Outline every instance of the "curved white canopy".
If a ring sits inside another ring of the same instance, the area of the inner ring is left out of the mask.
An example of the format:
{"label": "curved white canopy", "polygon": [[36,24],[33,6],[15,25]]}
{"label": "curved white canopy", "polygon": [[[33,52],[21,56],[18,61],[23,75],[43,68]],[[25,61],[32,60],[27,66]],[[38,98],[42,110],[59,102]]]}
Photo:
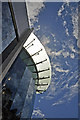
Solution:
{"label": "curved white canopy", "polygon": [[46,92],[46,90],[50,84],[51,78],[51,67],[50,63],[49,58],[43,46],[36,36],[32,33],[31,34],[25,43],[23,47],[25,48],[25,49],[29,54],[33,61],[33,62],[32,64],[28,64],[28,68],[29,67],[35,66],[36,68],[36,70],[31,72],[34,74],[38,74],[34,76],[34,80],[37,82],[35,82],[36,88],[36,93],[43,93],[45,90]]}

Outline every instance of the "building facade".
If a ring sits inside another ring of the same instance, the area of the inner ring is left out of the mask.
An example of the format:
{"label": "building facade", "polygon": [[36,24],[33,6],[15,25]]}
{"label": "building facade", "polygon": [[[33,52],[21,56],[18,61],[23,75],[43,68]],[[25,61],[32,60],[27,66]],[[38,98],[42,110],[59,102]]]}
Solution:
{"label": "building facade", "polygon": [[23,47],[23,45],[29,36],[32,30],[29,27],[28,18],[27,14],[26,3],[24,2],[19,3],[15,2],[14,3],[10,2],[2,2],[0,5],[2,8],[2,49],[0,49],[0,54],[2,58],[2,62],[1,65],[2,69],[2,73],[0,77],[2,86],[2,119],[5,120],[5,119],[10,120],[21,119],[26,118],[30,118],[32,113],[36,90],[35,92],[35,83],[32,77],[31,71],[29,70],[24,62],[21,58],[21,55],[24,50]]}
{"label": "building facade", "polygon": [[2,108],[2,120],[21,120],[31,118],[32,113],[34,104],[35,96],[37,94],[43,93],[43,92],[47,90],[48,86],[50,85],[51,75],[51,68],[49,59],[45,50],[43,46],[35,35],[33,34],[32,29],[29,28],[29,24],[28,19],[26,4],[25,2],[0,2],[0,10],[1,8],[0,14],[3,16],[0,18],[0,22],[2,19],[2,26],[0,29],[0,31],[2,27],[2,35],[1,42],[0,47],[1,45],[0,54],[0,71],[1,69],[0,76],[0,81],[2,100],[0,99],[2,106],[0,105]]}

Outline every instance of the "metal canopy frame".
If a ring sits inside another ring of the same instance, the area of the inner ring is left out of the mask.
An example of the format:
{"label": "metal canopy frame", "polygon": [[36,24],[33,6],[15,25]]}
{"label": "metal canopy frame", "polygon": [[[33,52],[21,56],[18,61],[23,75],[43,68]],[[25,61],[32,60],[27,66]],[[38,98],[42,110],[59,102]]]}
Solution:
{"label": "metal canopy frame", "polygon": [[[36,69],[35,71],[31,70],[31,71],[33,75],[31,76],[35,76],[32,78],[35,80],[36,92],[37,94],[42,93],[45,91],[46,91],[50,84],[51,78],[51,67],[49,59],[47,54],[43,46],[38,39],[32,32],[31,34],[23,46],[25,50],[25,52],[29,54],[29,56],[25,57],[25,55],[22,59],[25,63],[26,61],[26,65],[30,70],[32,66],[33,67]],[[30,63],[27,63],[28,59],[30,59],[34,62]],[[41,58],[41,57],[43,53],[43,58]],[[39,65],[41,65],[41,66],[39,69]],[[40,68],[42,67],[43,65],[43,68]],[[35,77],[36,76],[38,77]]]}

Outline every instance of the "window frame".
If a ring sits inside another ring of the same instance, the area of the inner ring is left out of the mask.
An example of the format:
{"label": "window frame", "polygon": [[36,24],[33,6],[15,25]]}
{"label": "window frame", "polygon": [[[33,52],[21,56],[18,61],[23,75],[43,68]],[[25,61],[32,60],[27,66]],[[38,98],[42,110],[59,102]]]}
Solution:
{"label": "window frame", "polygon": [[0,55],[0,71],[2,69],[1,73],[0,74],[0,83],[2,81],[8,71],[15,60],[23,47],[23,45],[31,33],[33,29],[31,29],[29,28],[29,24],[27,12],[26,3],[25,4],[26,15],[28,24],[28,28],[26,30],[21,36],[20,38],[18,35],[18,31],[16,23],[16,21],[13,8],[12,5],[12,3],[10,2],[8,2],[10,11],[11,13],[11,15],[14,27],[16,35],[16,37],[8,46]]}

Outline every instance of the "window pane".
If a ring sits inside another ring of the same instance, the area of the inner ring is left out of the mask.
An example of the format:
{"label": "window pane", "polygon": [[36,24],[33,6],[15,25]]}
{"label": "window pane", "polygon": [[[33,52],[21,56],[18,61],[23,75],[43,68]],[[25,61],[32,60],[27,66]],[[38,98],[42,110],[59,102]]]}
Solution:
{"label": "window pane", "polygon": [[13,41],[16,36],[14,28],[12,19],[10,11],[9,6],[7,2],[3,2],[2,5],[2,51],[0,51],[1,52]]}
{"label": "window pane", "polygon": [[[15,120],[18,118],[16,117],[21,117],[23,120],[23,118],[27,118],[31,116],[33,110],[33,106],[36,92],[35,87],[35,81],[33,80],[31,71],[28,69],[26,65],[23,61],[21,55],[22,57],[22,54],[26,51],[21,51],[21,52],[10,69],[7,74],[3,80],[3,85],[2,83],[3,90],[2,101],[3,115],[3,119],[7,120],[8,117],[11,120],[12,120],[12,117]],[[27,57],[26,55],[25,57]],[[19,115],[21,116],[18,116]]]}

